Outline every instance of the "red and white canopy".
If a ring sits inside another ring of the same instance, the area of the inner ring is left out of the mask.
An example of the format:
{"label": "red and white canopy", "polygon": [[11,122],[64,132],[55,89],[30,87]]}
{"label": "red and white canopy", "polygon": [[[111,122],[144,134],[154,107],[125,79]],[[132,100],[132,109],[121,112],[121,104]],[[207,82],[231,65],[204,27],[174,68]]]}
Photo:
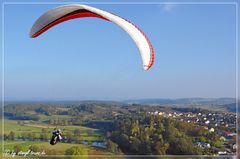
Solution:
{"label": "red and white canopy", "polygon": [[142,58],[143,66],[144,70],[148,70],[153,65],[154,61],[154,50],[151,43],[145,34],[135,25],[129,21],[121,17],[111,13],[92,7],[85,5],[75,4],[71,4],[73,5],[66,5],[58,7],[49,11],[45,13],[36,21],[32,27],[30,34],[30,37],[34,38],[40,35],[52,27],[62,22],[73,19],[78,18],[89,17],[93,17],[100,18],[105,20],[110,21],[116,24],[128,33],[133,40],[137,46],[140,52],[140,54]]}

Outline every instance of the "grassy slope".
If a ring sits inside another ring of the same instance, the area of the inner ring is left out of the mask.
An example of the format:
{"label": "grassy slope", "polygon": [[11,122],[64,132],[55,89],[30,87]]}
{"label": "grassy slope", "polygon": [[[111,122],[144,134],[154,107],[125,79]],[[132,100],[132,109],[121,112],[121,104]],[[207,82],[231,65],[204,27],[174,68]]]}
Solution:
{"label": "grassy slope", "polygon": [[53,155],[64,155],[66,150],[74,146],[79,146],[82,148],[87,150],[88,151],[88,155],[111,155],[111,153],[91,147],[85,145],[79,144],[60,143],[57,143],[57,144],[53,146],[51,145],[47,142],[41,142],[23,141],[5,141],[4,144],[4,149],[7,150],[5,149],[13,150],[15,145],[21,145],[22,147],[22,151],[28,151],[31,145],[36,145],[43,148],[46,152],[51,151],[55,154]]}
{"label": "grassy slope", "polygon": [[19,144],[20,145],[21,145],[23,149],[22,150],[22,151],[26,151],[30,149],[28,148],[32,145],[41,143],[42,142],[28,141],[4,141],[4,149],[6,149],[13,150],[14,146]]}

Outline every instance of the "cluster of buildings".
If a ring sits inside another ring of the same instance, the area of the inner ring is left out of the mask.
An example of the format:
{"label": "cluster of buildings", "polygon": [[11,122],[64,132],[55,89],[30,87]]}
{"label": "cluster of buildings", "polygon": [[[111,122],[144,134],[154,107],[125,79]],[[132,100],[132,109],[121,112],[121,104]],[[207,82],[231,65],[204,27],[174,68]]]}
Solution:
{"label": "cluster of buildings", "polygon": [[149,114],[162,116],[168,118],[175,118],[181,121],[184,121],[190,123],[194,123],[201,126],[208,131],[217,135],[220,136],[220,139],[223,143],[221,147],[219,148],[214,147],[208,143],[204,142],[197,142],[193,144],[197,146],[207,149],[211,149],[215,154],[222,155],[232,155],[236,153],[237,148],[236,141],[237,137],[236,130],[237,117],[236,114],[231,113],[219,112],[201,111],[203,112],[177,112],[171,111],[165,112],[156,111],[152,112],[148,112]]}

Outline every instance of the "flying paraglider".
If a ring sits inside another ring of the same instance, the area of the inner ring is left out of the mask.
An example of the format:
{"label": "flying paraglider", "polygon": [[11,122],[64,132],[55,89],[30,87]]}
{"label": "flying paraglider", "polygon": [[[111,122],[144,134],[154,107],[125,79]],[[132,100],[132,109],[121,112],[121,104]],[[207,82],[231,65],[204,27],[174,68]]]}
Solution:
{"label": "flying paraglider", "polygon": [[93,17],[100,18],[107,21],[110,21],[116,24],[129,34],[137,46],[139,50],[142,59],[143,65],[144,70],[148,70],[153,65],[154,61],[154,51],[153,47],[151,43],[145,34],[135,25],[129,21],[114,14],[92,7],[85,5],[75,4],[71,4],[73,5],[66,5],[58,7],[49,11],[45,13],[36,21],[32,27],[30,34],[30,38],[34,38],[40,35],[52,27],[62,22],[73,19],[78,18],[89,17]]}
{"label": "flying paraglider", "polygon": [[52,133],[52,137],[50,141],[51,146],[52,145],[55,145],[56,143],[61,141],[63,139],[61,135],[61,130],[59,129],[54,129],[54,131]]}

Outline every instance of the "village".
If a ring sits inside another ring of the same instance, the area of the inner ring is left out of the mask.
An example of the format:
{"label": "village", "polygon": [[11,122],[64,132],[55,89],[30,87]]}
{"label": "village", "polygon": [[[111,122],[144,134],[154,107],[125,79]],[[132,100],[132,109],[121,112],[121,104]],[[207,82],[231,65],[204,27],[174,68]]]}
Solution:
{"label": "village", "polygon": [[215,147],[210,144],[211,143],[197,141],[193,145],[198,146],[204,149],[209,149],[217,155],[232,155],[236,154],[237,146],[236,141],[237,137],[236,128],[237,117],[236,114],[231,113],[219,112],[209,112],[205,113],[197,112],[182,112],[168,111],[166,112],[157,111],[153,112],[148,112],[148,114],[157,115],[162,116],[168,118],[174,118],[180,121],[184,121],[189,123],[193,123],[203,127],[206,130],[210,133],[213,133],[220,137],[220,141],[221,140],[223,144],[219,147]]}

